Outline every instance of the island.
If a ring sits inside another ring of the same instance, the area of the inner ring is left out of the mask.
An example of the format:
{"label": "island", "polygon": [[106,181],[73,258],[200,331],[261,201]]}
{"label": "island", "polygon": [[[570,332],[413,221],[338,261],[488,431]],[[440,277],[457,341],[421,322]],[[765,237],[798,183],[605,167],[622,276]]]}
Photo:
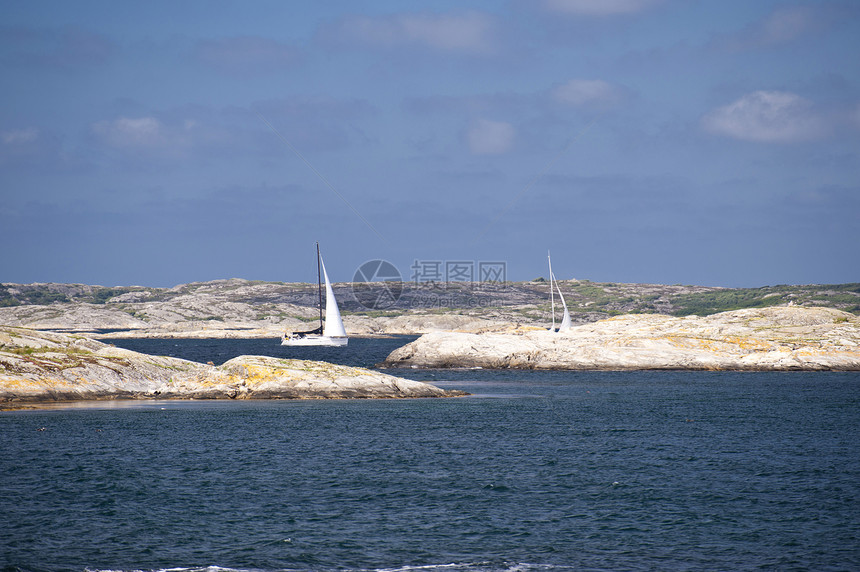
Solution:
{"label": "island", "polygon": [[0,404],[4,407],[37,402],[124,399],[295,399],[452,397],[466,394],[460,391],[449,390],[367,369],[314,361],[256,356],[240,356],[218,366],[169,357],[152,356],[115,347],[86,337],[4,326],[0,326]]}
{"label": "island", "polygon": [[[735,289],[696,286],[598,283],[577,279],[558,281],[573,315],[573,327],[561,332],[548,331],[554,308],[547,281],[537,279],[529,282],[488,284],[406,285],[396,305],[386,309],[365,309],[350,297],[352,284],[335,285],[345,300],[344,319],[349,336],[410,334],[422,337],[392,352],[380,366],[384,368],[498,368],[573,370],[643,370],[860,371],[860,284],[789,286]],[[0,403],[109,399],[291,399],[445,397],[463,394],[371,370],[312,361],[243,355],[218,366],[136,353],[97,341],[111,337],[206,338],[279,338],[283,332],[304,328],[318,317],[318,293],[313,285],[273,283],[234,279],[181,285],[169,289],[53,284],[0,284]]]}
{"label": "island", "polygon": [[[279,338],[284,332],[303,331],[319,317],[317,284],[260,282],[238,278],[177,285],[171,288],[45,283],[22,284],[0,283],[0,325],[84,335],[90,338]],[[553,303],[547,279],[540,278],[526,282],[494,282],[398,283],[399,296],[395,303],[366,307],[359,302],[367,283],[338,283],[333,285],[348,336],[416,335],[439,331],[461,331],[478,332],[507,327],[513,324],[546,328],[552,323]],[[812,308],[827,307],[860,316],[860,283],[729,288],[683,285],[604,283],[573,279],[554,282],[567,301],[573,324],[581,325],[624,314],[656,314],[680,317],[688,315],[703,316],[731,310],[795,305]]]}
{"label": "island", "polygon": [[382,365],[387,367],[552,369],[561,370],[636,370],[659,369],[765,371],[807,370],[812,371],[860,371],[860,318],[850,313],[830,308],[813,308],[794,306],[782,306],[723,312],[702,317],[696,316],[677,317],[655,314],[627,314],[573,327],[559,333],[531,326],[517,326],[480,332],[431,332],[391,353]]}

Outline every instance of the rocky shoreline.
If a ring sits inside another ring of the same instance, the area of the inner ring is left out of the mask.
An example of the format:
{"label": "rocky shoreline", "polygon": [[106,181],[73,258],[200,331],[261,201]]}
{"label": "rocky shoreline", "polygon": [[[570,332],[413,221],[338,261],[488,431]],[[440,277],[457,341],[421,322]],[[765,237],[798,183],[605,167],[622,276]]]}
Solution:
{"label": "rocky shoreline", "polygon": [[218,366],[173,358],[152,356],[114,347],[89,338],[0,326],[0,404],[7,408],[26,403],[118,399],[297,399],[450,397],[464,394],[366,369],[306,360],[281,359],[261,356],[240,356]]}
{"label": "rocky shoreline", "polygon": [[517,327],[504,331],[478,333],[462,332],[439,332],[426,334],[417,340],[394,351],[384,362],[384,366],[434,368],[468,367],[526,369],[603,370],[636,370],[659,369],[764,371],[860,371],[860,319],[852,314],[825,308],[777,307],[726,312],[704,317],[689,316],[681,318],[651,314],[625,315],[575,327],[563,332],[553,332],[543,329]]}
{"label": "rocky shoreline", "polygon": [[[860,317],[830,308],[786,306],[725,312],[703,317],[689,316],[683,318],[654,314],[629,314],[576,326],[562,333],[520,324],[479,324],[467,320],[467,328],[453,331],[459,320],[439,321],[450,329],[431,332],[389,354],[382,367],[415,368],[481,367],[486,368],[590,370],[636,370],[661,369],[764,371],[860,371]],[[302,399],[446,397],[464,394],[370,370],[319,362],[243,355],[218,366],[165,357],[150,356],[112,346],[87,337],[0,325],[0,401],[3,405],[45,402],[120,399]]]}
{"label": "rocky shoreline", "polygon": [[[304,331],[319,318],[316,284],[278,283],[231,279],[178,285],[171,288],[44,283],[26,284],[0,283],[0,324],[33,329],[81,334],[90,337],[225,338],[277,338],[285,331]],[[355,283],[341,283],[333,285],[349,336],[412,334],[457,330],[476,332],[507,328],[511,324],[546,328],[551,320],[552,307],[548,282],[540,278],[527,282],[418,284],[401,282],[402,292],[395,304],[381,308],[364,308],[355,296]],[[704,315],[740,308],[794,305],[814,308],[827,307],[860,314],[860,284],[787,286],[738,289],[699,286],[601,283],[574,279],[558,281],[570,308],[574,324],[587,324],[619,314]]]}

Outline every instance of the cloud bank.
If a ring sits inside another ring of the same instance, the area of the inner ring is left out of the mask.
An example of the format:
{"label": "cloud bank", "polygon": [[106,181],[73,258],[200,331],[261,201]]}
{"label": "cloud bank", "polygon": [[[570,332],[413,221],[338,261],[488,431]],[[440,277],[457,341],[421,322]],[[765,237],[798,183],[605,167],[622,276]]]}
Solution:
{"label": "cloud bank", "polygon": [[322,36],[326,42],[346,46],[352,45],[388,49],[404,47],[416,47],[441,52],[476,54],[487,54],[493,52],[496,46],[494,21],[489,15],[479,12],[468,12],[461,14],[443,14],[403,13],[381,18],[358,16],[342,19],[333,26],[324,28]]}
{"label": "cloud bank", "polygon": [[659,3],[659,0],[544,0],[544,7],[548,10],[554,12],[592,16],[612,16],[637,13],[646,10]]}
{"label": "cloud bank", "polygon": [[0,132],[0,141],[7,145],[14,145],[35,142],[39,135],[38,129],[31,127],[22,129]]}
{"label": "cloud bank", "polygon": [[551,98],[559,103],[580,107],[609,107],[618,103],[621,99],[621,90],[607,82],[602,80],[572,79],[554,88],[550,92]]}
{"label": "cloud bank", "polygon": [[811,102],[795,94],[778,91],[757,91],[746,95],[731,103],[713,110],[702,118],[702,127],[712,133],[748,141],[785,143],[810,140],[822,137],[826,132],[825,122],[816,112]]}
{"label": "cloud bank", "polygon": [[104,143],[113,147],[151,147],[164,143],[163,127],[160,121],[152,117],[130,118],[122,117],[112,121],[101,121],[92,125],[92,132]]}

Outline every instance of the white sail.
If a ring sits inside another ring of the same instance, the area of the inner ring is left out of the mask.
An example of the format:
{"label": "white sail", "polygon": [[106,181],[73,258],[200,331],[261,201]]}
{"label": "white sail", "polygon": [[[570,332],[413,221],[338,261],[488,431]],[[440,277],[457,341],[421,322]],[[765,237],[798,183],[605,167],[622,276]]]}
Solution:
{"label": "white sail", "polygon": [[336,299],[321,256],[319,257],[325,283],[326,293],[326,304],[325,321],[323,335],[325,337],[347,337],[341,316],[338,308]]}
{"label": "white sail", "polygon": [[[571,326],[571,318],[565,300],[558,284],[558,280],[555,280],[555,285],[558,290],[559,296],[563,306],[563,318],[558,330],[560,332],[569,329]],[[551,274],[551,278],[555,278]]]}
{"label": "white sail", "polygon": [[[323,324],[322,310],[320,306],[320,326],[314,330],[302,332],[285,332],[281,340],[281,345],[290,346],[323,346],[340,347],[348,345],[348,339],[338,307],[336,299],[317,244],[318,268],[325,280],[326,296],[326,302],[325,323]],[[320,276],[318,280],[319,295],[321,304],[322,281]]]}

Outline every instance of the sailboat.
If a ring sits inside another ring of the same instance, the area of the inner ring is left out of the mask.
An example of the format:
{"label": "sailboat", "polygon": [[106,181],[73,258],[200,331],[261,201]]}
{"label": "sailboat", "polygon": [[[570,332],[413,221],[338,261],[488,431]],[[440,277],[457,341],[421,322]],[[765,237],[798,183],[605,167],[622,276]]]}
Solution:
{"label": "sailboat", "polygon": [[[334,293],[319,250],[318,242],[316,246],[317,251],[320,323],[319,327],[311,331],[287,333],[283,336],[281,344],[289,346],[345,346],[349,343]],[[322,296],[323,278],[326,292],[325,319],[323,322]]]}
{"label": "sailboat", "polygon": [[557,332],[560,332],[569,329],[571,326],[571,319],[567,305],[553,273],[551,265],[551,258],[548,250],[548,257],[550,284],[551,302],[552,306],[551,310],[552,314],[552,324],[550,331],[556,332],[555,323],[555,313],[554,292],[553,285],[558,293],[563,309],[563,318]]}

